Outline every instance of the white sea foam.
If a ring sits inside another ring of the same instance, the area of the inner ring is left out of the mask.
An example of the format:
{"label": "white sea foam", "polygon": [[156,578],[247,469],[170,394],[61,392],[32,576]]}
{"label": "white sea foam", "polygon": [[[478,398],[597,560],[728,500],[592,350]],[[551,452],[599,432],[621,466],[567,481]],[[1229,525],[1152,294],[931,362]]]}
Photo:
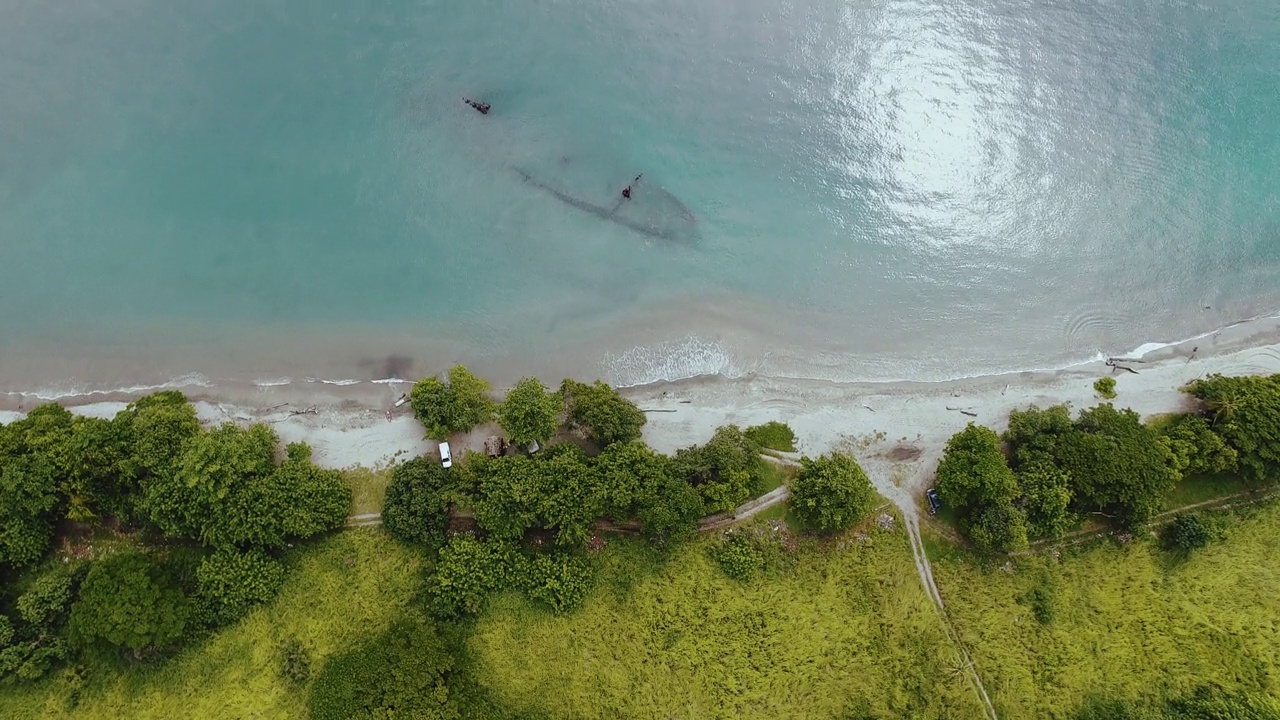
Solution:
{"label": "white sea foam", "polygon": [[679,341],[664,342],[653,346],[638,346],[619,354],[607,354],[601,363],[608,381],[615,386],[626,387],[681,380],[696,377],[717,375],[730,378],[739,377],[746,372],[730,351],[717,341],[691,336]]}
{"label": "white sea foam", "polygon": [[277,378],[271,378],[257,379],[253,381],[253,384],[258,387],[274,387],[288,385],[293,381],[288,377],[281,377]]}
{"label": "white sea foam", "polygon": [[189,373],[174,378],[164,383],[138,385],[113,388],[92,388],[71,380],[32,390],[7,391],[3,394],[14,396],[31,397],[45,401],[54,401],[72,397],[119,394],[138,395],[163,390],[196,387],[208,388],[213,386],[209,378],[199,373]]}

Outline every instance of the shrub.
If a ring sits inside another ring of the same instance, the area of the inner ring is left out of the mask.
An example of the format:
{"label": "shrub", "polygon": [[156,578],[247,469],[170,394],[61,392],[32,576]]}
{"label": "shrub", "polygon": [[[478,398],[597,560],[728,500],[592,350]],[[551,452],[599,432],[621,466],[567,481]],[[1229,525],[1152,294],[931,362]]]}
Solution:
{"label": "shrub", "polygon": [[965,531],[976,548],[985,552],[1010,552],[1026,548],[1028,544],[1026,530],[1025,514],[1005,499],[996,503],[983,506],[961,522],[961,526]]}
{"label": "shrub", "polygon": [[771,421],[761,425],[748,427],[744,432],[747,438],[762,448],[786,452],[794,452],[796,437],[794,431],[785,423],[777,421]]}
{"label": "shrub", "polygon": [[460,717],[456,701],[451,695],[448,682],[456,664],[453,655],[432,624],[414,615],[407,615],[397,620],[383,633],[354,648],[330,657],[317,674],[308,701],[311,720],[342,720],[404,717],[442,720]]}
{"label": "shrub", "polygon": [[566,407],[568,424],[602,447],[616,443],[637,440],[641,437],[641,430],[647,419],[635,404],[624,398],[611,386],[599,380],[590,385],[572,380],[565,379],[559,391]]}
{"label": "shrub", "polygon": [[423,424],[429,438],[444,441],[452,432],[467,432],[476,426],[489,421],[495,412],[495,403],[488,397],[491,387],[487,381],[473,374],[462,365],[456,365],[448,371],[448,384],[436,378],[425,378],[416,383],[410,394],[411,404],[416,415]]}
{"label": "shrub", "polygon": [[69,611],[76,587],[82,578],[79,573],[58,568],[39,577],[17,599],[16,606],[19,615],[26,623],[49,631],[61,626]]}
{"label": "shrub", "polygon": [[1178,551],[1189,552],[1206,546],[1213,538],[1214,533],[1199,515],[1182,513],[1176,516],[1162,531],[1162,538],[1168,548]]}
{"label": "shrub", "polygon": [[234,549],[220,549],[203,560],[196,571],[198,593],[203,606],[212,622],[218,625],[230,623],[240,618],[255,605],[267,602],[273,598],[283,584],[285,575],[283,565],[260,550],[239,551]]}
{"label": "shrub", "polygon": [[1115,388],[1117,383],[1114,378],[1109,376],[1100,378],[1094,382],[1093,387],[1098,394],[1105,399],[1114,399],[1116,396]]}
{"label": "shrub", "polygon": [[523,447],[535,442],[544,443],[555,433],[558,424],[557,419],[564,405],[558,396],[552,393],[536,378],[523,378],[507,394],[499,410],[498,422],[514,444]]}
{"label": "shrub", "polygon": [[949,439],[937,472],[937,490],[943,504],[971,514],[987,506],[1010,502],[1019,495],[1018,483],[1001,450],[999,438],[995,432],[986,427],[969,423],[966,428]]}
{"label": "shrub", "polygon": [[1057,449],[1057,464],[1071,476],[1077,501],[1117,516],[1122,524],[1131,528],[1141,524],[1158,511],[1165,495],[1180,478],[1171,451],[1154,430],[1143,424],[1137,413],[1129,409],[1117,410],[1109,403],[1082,412],[1074,425],[1076,431],[1062,439]]}
{"label": "shrub", "polygon": [[709,551],[712,559],[728,577],[739,582],[749,582],[765,569],[766,561],[765,554],[746,532],[736,531],[726,533],[718,544],[711,547]]}
{"label": "shrub", "polygon": [[33,564],[43,556],[51,544],[53,535],[53,522],[59,502],[56,486],[55,466],[47,457],[36,455],[0,456],[0,565],[6,564],[21,567]]}
{"label": "shrub", "polygon": [[278,648],[280,674],[289,684],[295,687],[301,687],[310,679],[312,662],[309,651],[297,637],[289,637],[280,644]]}
{"label": "shrub", "polygon": [[497,540],[482,541],[472,537],[460,535],[453,538],[442,549],[428,579],[427,588],[430,608],[436,616],[445,619],[477,614],[483,609],[490,594],[498,589],[524,587],[528,577],[525,561],[514,543]]}
{"label": "shrub", "polygon": [[546,603],[556,614],[562,614],[581,607],[593,586],[593,571],[587,560],[579,555],[567,553],[535,555],[529,564],[525,590],[531,598]]}
{"label": "shrub", "polygon": [[852,456],[837,453],[813,459],[806,457],[801,458],[801,469],[791,485],[790,505],[801,523],[810,529],[823,533],[833,533],[855,525],[870,512],[876,495],[865,473]]}
{"label": "shrub", "polygon": [[443,542],[450,518],[450,504],[447,493],[450,481],[450,473],[431,457],[417,457],[399,465],[393,470],[382,513],[384,526],[391,535],[402,541],[433,546]]}

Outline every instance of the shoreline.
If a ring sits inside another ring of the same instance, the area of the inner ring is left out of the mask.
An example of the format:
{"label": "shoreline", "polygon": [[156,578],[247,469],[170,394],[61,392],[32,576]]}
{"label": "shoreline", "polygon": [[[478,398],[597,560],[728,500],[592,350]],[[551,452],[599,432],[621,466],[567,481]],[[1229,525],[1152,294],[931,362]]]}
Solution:
{"label": "shoreline", "polygon": [[[620,389],[648,414],[643,439],[662,453],[706,441],[718,426],[730,423],[746,426],[778,419],[795,429],[799,452],[812,456],[836,450],[854,452],[880,492],[904,509],[913,507],[951,435],[973,421],[1002,431],[1010,410],[1065,403],[1077,410],[1103,402],[1092,389],[1092,381],[1107,374],[1117,379],[1115,406],[1131,408],[1145,416],[1186,410],[1192,402],[1178,389],[1197,377],[1213,373],[1236,375],[1280,373],[1280,318],[1270,317],[1236,323],[1182,342],[1153,347],[1141,356],[1124,360],[1137,374],[1114,370],[1101,359],[1057,370],[1016,372],[943,381],[842,382],[748,374],[733,378],[706,376]],[[320,381],[262,385],[230,393],[223,387],[182,386],[203,422],[270,423],[284,442],[305,441],[314,447],[316,462],[331,468],[380,467],[432,450],[408,404],[392,409],[393,401],[412,387],[411,381],[390,380],[328,385]],[[64,397],[59,401],[75,413],[110,417],[138,395],[155,391],[149,387],[133,391]],[[18,403],[9,395],[7,404],[0,402],[0,422],[11,422],[42,401],[29,397]],[[458,440],[478,451],[488,429],[483,427]]]}

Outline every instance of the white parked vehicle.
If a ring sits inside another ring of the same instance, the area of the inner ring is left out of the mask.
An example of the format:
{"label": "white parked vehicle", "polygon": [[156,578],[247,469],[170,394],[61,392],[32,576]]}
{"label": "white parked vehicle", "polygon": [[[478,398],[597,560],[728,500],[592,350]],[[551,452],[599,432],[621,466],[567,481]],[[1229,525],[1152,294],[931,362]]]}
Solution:
{"label": "white parked vehicle", "polygon": [[445,468],[450,468],[452,465],[452,461],[450,447],[448,442],[441,442],[439,445],[439,453],[442,465]]}

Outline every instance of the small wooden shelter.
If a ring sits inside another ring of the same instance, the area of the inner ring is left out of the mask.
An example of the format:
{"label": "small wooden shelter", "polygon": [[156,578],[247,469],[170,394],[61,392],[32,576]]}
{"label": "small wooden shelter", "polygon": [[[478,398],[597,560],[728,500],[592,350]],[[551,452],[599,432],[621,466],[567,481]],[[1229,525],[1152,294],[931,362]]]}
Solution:
{"label": "small wooden shelter", "polygon": [[492,435],[487,437],[484,443],[486,454],[490,457],[497,457],[504,454],[506,447],[506,441],[502,436]]}

